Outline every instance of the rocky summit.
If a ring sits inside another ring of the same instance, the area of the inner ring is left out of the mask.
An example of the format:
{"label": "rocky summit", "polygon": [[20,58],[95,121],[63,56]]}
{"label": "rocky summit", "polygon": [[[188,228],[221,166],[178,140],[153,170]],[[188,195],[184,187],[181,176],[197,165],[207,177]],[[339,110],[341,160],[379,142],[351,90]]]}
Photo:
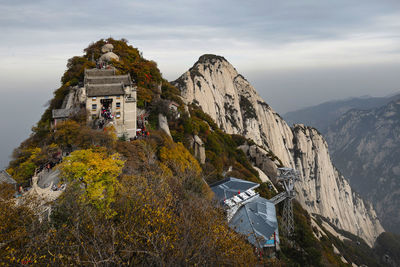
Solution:
{"label": "rocky summit", "polygon": [[329,153],[327,143],[323,137],[316,129],[302,125],[296,125],[292,128],[263,100],[252,85],[223,57],[214,55],[202,55],[194,66],[172,83],[180,89],[185,104],[195,104],[199,106],[214,119],[220,128],[231,134],[240,134],[254,141],[258,148],[270,157],[265,157],[256,153],[254,149],[244,148],[255,165],[273,180],[274,172],[270,162],[266,163],[262,158],[275,159],[274,164],[294,168],[300,172],[301,180],[296,184],[297,198],[303,206],[312,214],[318,214],[326,218],[338,228],[343,229],[361,237],[371,246],[383,229],[372,206],[364,201],[360,196],[353,191],[348,182],[333,165]]}

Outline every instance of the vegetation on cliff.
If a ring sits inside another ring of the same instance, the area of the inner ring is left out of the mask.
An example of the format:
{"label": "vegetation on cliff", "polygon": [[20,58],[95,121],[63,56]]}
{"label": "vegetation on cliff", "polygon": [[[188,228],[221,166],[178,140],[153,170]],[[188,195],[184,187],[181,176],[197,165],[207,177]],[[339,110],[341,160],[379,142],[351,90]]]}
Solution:
{"label": "vegetation on cliff", "polygon": [[[61,171],[61,178],[68,183],[67,189],[57,201],[52,204],[53,210],[48,219],[38,210],[30,208],[43,205],[32,199],[27,201],[28,205],[14,205],[12,194],[2,194],[0,225],[2,239],[0,257],[2,264],[11,265],[27,262],[42,265],[50,264],[57,265],[163,265],[240,265],[255,264],[256,258],[251,245],[242,237],[228,227],[223,211],[215,208],[209,188],[204,181],[204,173],[198,162],[181,142],[176,143],[162,133],[151,129],[151,136],[144,140],[125,142],[117,139],[111,128],[101,132],[86,126],[86,115],[84,111],[57,125],[57,132],[49,128],[51,109],[60,107],[63,99],[71,87],[83,81],[84,68],[93,66],[90,58],[97,58],[104,40],[89,45],[83,57],[75,57],[69,60],[66,71],[62,79],[62,85],[55,93],[55,97],[37,125],[33,129],[33,134],[16,149],[8,170],[22,183],[27,183],[37,168],[51,160],[54,152],[75,150],[57,166]],[[138,51],[123,41],[108,39],[114,46],[114,51],[121,56],[121,60],[113,63],[119,72],[131,74],[138,86],[138,104],[151,112],[161,99],[168,99],[181,104],[177,89],[163,79],[154,62],[143,59]],[[5,214],[12,215],[11,220]]]}

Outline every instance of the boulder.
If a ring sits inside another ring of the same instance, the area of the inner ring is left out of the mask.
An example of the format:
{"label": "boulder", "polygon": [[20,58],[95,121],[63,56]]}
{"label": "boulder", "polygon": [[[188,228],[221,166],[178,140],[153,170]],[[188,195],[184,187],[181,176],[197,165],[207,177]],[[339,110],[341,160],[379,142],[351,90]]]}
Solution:
{"label": "boulder", "polygon": [[103,45],[101,49],[102,54],[103,53],[112,52],[113,48],[114,48],[112,44],[108,43],[104,45]]}
{"label": "boulder", "polygon": [[169,128],[168,123],[166,116],[164,116],[164,115],[160,113],[158,116],[159,122],[159,128],[165,132],[166,134],[172,138]]}
{"label": "boulder", "polygon": [[198,159],[201,164],[205,164],[206,157],[205,152],[204,142],[201,139],[201,138],[196,135],[189,139],[190,145],[194,152],[195,157]]}
{"label": "boulder", "polygon": [[119,60],[119,56],[112,52],[108,52],[104,54],[100,57],[100,61],[101,61],[105,62],[103,61],[110,62],[111,60],[115,60],[117,61]]}

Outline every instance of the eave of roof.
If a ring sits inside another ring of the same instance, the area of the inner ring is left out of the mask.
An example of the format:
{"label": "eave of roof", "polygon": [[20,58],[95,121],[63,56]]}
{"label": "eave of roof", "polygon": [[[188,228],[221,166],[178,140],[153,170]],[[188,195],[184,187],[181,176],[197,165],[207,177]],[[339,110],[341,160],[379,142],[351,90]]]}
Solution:
{"label": "eave of roof", "polygon": [[17,184],[17,182],[8,174],[6,170],[1,170],[0,173],[0,182],[5,182],[11,184]]}
{"label": "eave of roof", "polygon": [[106,84],[119,83],[123,83],[126,85],[132,85],[132,79],[131,79],[129,74],[125,75],[121,75],[101,76],[85,76],[85,84]]}
{"label": "eave of roof", "polygon": [[123,84],[119,83],[121,84],[87,84],[86,87],[87,95],[88,97],[101,96],[103,96],[124,95],[125,93]]}

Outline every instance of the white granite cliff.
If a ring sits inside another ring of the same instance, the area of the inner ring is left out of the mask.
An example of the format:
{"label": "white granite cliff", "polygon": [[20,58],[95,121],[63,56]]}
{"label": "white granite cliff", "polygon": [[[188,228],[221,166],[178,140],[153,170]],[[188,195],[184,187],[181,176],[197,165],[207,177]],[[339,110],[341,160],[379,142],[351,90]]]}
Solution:
{"label": "white granite cliff", "polygon": [[186,104],[194,103],[198,105],[215,120],[221,129],[232,134],[241,134],[253,140],[256,144],[273,152],[282,162],[284,166],[293,167],[301,172],[301,181],[296,184],[297,198],[303,206],[311,213],[319,214],[327,218],[338,227],[361,237],[372,246],[376,238],[383,230],[374,210],[352,191],[348,183],[333,166],[329,156],[328,147],[322,136],[314,129],[297,124],[292,130],[286,123],[259,95],[246,79],[226,60],[222,57],[213,55],[203,55],[190,70],[172,83],[180,89],[182,97]]}

